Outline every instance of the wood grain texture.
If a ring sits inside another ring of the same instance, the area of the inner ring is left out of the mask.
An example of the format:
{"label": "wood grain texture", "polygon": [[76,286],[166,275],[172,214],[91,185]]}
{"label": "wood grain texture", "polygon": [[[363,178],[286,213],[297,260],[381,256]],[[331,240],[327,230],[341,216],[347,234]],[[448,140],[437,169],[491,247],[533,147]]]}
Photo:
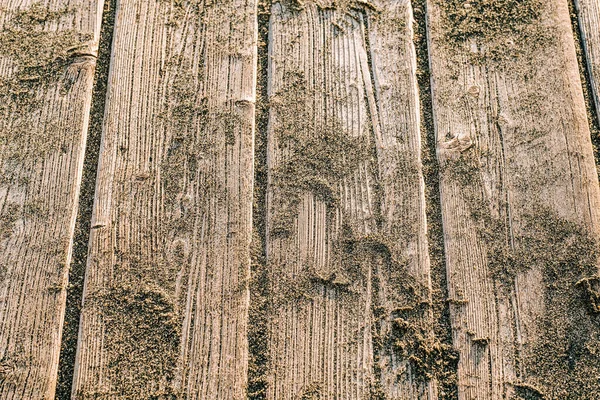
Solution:
{"label": "wood grain texture", "polygon": [[364,398],[411,399],[436,398],[436,388],[424,359],[427,346],[435,341],[431,335],[430,282],[424,206],[424,187],[420,161],[420,140],[411,8],[408,1],[393,1],[375,5],[363,1],[334,6],[325,2],[277,3],[272,6],[269,43],[269,96],[268,161],[267,263],[271,284],[271,314],[268,350],[267,398],[280,400],[306,398],[359,400]]}
{"label": "wood grain texture", "polygon": [[25,1],[1,0],[0,5],[0,399],[54,399],[61,335],[65,309],[66,291],[77,205],[85,148],[102,7],[103,1]]}
{"label": "wood grain texture", "polygon": [[441,170],[441,195],[454,346],[460,351],[459,376],[459,398],[484,400],[513,398],[558,399],[593,399],[599,396],[597,352],[600,347],[598,312],[597,241],[600,225],[600,193],[566,0],[511,2],[466,7],[462,2],[429,0],[427,4],[435,126]]}
{"label": "wood grain texture", "polygon": [[[590,77],[592,90],[592,94],[596,110],[600,110],[600,100],[599,96],[600,82],[600,3],[595,0],[574,0],[575,5],[579,22],[580,31],[584,49],[587,66]],[[596,118],[600,118],[597,114]]]}
{"label": "wood grain texture", "polygon": [[133,0],[118,3],[98,176],[73,391],[75,399],[139,399],[143,398],[244,399],[247,369],[247,323],[251,225],[255,83],[256,79],[256,2],[247,0],[181,2]]}

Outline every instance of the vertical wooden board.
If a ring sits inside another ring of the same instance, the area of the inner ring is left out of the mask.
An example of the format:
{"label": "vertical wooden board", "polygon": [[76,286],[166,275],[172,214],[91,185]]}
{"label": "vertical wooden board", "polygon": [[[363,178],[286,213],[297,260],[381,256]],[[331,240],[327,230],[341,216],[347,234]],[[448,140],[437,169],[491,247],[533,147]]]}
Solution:
{"label": "vertical wooden board", "polygon": [[254,109],[256,73],[256,3],[250,0],[206,1],[156,1],[135,0],[118,3],[91,236],[73,391],[75,399],[107,398],[130,399],[153,398],[218,399],[244,399],[247,369],[247,320],[253,162]]}
{"label": "vertical wooden board", "polygon": [[102,7],[103,1],[17,1],[1,0],[0,5],[0,399],[53,399],[56,385],[60,342],[65,309],[66,291],[78,197],[87,132]]}
{"label": "vertical wooden board", "polygon": [[509,398],[592,399],[600,395],[598,353],[600,346],[598,311],[597,239],[600,225],[600,194],[566,0],[487,3],[431,0],[427,2],[435,126],[441,170],[441,197],[454,344],[460,353],[459,372],[459,398],[484,400]]}
{"label": "vertical wooden board", "polygon": [[436,398],[436,386],[429,374],[433,369],[427,349],[436,342],[431,333],[430,282],[424,207],[424,187],[420,161],[419,117],[410,2],[392,1],[380,6],[358,1],[336,6],[326,3],[275,3],[272,8],[269,44],[269,99],[268,158],[267,265],[271,278],[271,308],[267,399],[322,398],[362,399],[366,398],[411,399]]}
{"label": "vertical wooden board", "polygon": [[[575,5],[579,22],[580,32],[585,54],[585,58],[591,82],[592,94],[595,105],[596,111],[600,110],[600,100],[599,96],[600,82],[600,3],[595,0],[574,0]],[[600,114],[595,116],[600,119]]]}

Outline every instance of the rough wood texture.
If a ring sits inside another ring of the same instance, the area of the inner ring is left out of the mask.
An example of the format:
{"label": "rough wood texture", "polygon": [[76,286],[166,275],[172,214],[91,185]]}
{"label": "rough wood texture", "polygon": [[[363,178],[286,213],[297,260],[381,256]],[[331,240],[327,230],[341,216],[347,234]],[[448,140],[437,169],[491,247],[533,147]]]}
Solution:
{"label": "rough wood texture", "polygon": [[74,399],[118,398],[123,399],[176,398],[199,399],[245,399],[247,360],[247,320],[253,162],[254,111],[256,72],[256,2],[249,0],[171,2],[135,0],[118,3],[91,238],[73,391]]}
{"label": "rough wood texture", "polygon": [[480,400],[513,398],[558,399],[596,399],[600,394],[598,354],[600,347],[598,311],[597,239],[600,226],[600,195],[566,0],[507,2],[488,2],[485,7],[475,3],[468,7],[461,1],[429,0],[428,17],[435,123],[441,172],[441,194],[454,343],[460,353],[459,374],[459,398]]}
{"label": "rough wood texture", "polygon": [[[596,111],[600,110],[600,95],[599,91],[600,87],[600,3],[596,0],[574,0],[580,27],[588,71],[590,75],[593,99],[595,104]],[[600,114],[595,117],[600,118]]]}
{"label": "rough wood texture", "polygon": [[268,171],[267,265],[271,283],[271,314],[268,350],[267,398],[280,400],[307,398],[356,400],[386,395],[387,399],[436,399],[429,352],[436,344],[431,334],[430,283],[424,207],[424,191],[420,160],[419,116],[410,5],[408,1],[383,2],[381,6],[359,1],[336,6],[311,1],[301,5],[295,2],[277,3],[272,8],[269,44],[269,88]]}
{"label": "rough wood texture", "polygon": [[98,35],[103,1],[66,1],[56,0],[39,2],[2,0],[0,4],[0,399],[53,399],[56,385],[60,341],[65,308],[66,290],[77,204],[87,132]]}

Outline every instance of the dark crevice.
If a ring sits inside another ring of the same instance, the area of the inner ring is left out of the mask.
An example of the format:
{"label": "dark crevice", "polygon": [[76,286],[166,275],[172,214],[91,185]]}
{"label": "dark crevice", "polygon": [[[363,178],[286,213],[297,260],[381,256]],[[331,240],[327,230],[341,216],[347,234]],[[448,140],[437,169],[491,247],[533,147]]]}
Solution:
{"label": "dark crevice", "polygon": [[[452,333],[448,295],[440,192],[440,168],[436,155],[436,140],[435,135],[428,46],[426,20],[426,0],[413,0],[412,4],[415,22],[414,41],[417,58],[417,79],[418,83],[421,113],[422,154],[423,172],[425,182],[426,208],[429,250],[431,262],[432,295],[434,320],[434,331],[439,341],[450,348],[452,347]],[[447,362],[438,377],[439,399],[458,399],[457,376],[456,362]]]}
{"label": "dark crevice", "polygon": [[586,107],[587,117],[589,125],[592,143],[594,148],[594,154],[599,173],[600,173],[600,124],[598,111],[594,99],[594,94],[592,86],[593,81],[589,67],[589,61],[585,53],[584,37],[578,16],[577,8],[575,4],[575,0],[568,1],[573,32],[575,40],[575,45],[583,91]]}
{"label": "dark crevice", "polygon": [[85,273],[91,224],[91,220],[95,190],[95,182],[97,170],[105,104],[115,16],[116,0],[107,0],[104,5],[102,24],[99,43],[99,51],[92,94],[92,100],[90,118],[79,202],[79,206],[74,235],[73,254],[69,272],[69,284],[67,290],[66,311],[62,335],[56,395],[55,399],[62,400],[70,399],[74,370]]}
{"label": "dark crevice", "polygon": [[254,165],[254,184],[252,258],[251,271],[249,325],[248,337],[249,347],[248,399],[255,400],[266,399],[268,358],[268,338],[269,328],[268,324],[269,308],[269,277],[266,265],[266,245],[267,183],[268,178],[267,163],[267,136],[269,115],[268,82],[268,49],[270,10],[271,0],[258,0],[258,59],[255,144]]}

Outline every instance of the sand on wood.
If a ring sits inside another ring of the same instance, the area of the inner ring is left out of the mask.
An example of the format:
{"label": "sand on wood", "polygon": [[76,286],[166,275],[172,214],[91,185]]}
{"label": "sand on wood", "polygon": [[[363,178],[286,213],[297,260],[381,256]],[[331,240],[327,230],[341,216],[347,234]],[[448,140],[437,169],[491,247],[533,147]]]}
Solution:
{"label": "sand on wood", "polygon": [[138,399],[142,398],[245,399],[248,353],[246,336],[249,292],[254,120],[256,69],[256,3],[250,0],[170,2],[138,0],[118,3],[99,166],[73,390],[74,399],[103,398]]}

